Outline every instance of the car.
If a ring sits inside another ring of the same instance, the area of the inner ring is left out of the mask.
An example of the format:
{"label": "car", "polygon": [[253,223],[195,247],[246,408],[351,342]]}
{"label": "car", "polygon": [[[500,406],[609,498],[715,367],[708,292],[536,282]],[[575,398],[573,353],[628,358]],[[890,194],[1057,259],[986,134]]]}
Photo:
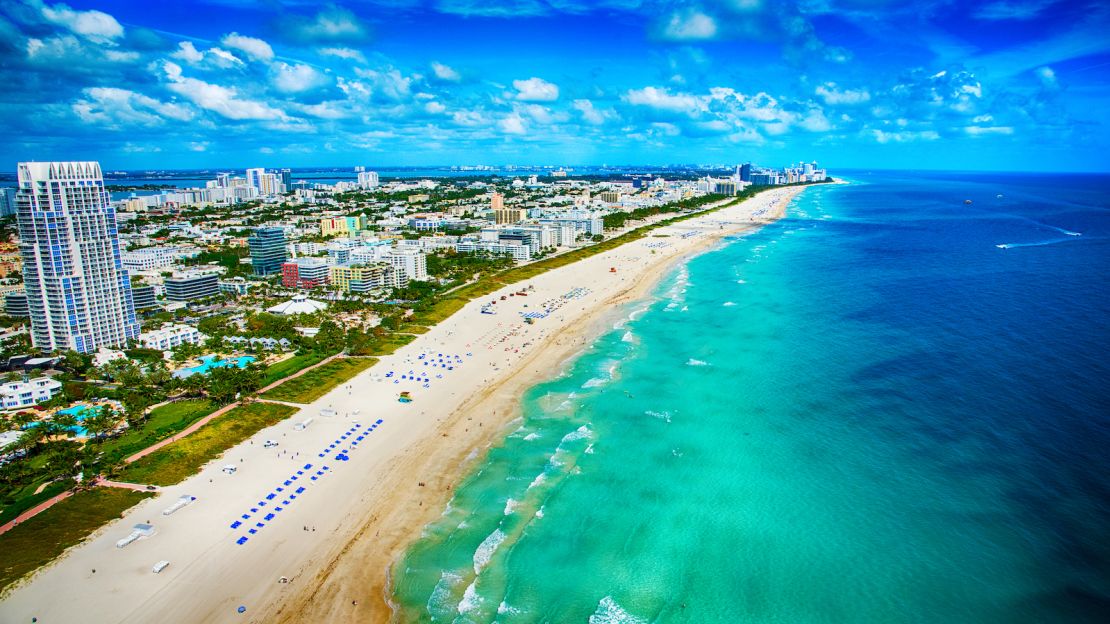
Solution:
{"label": "car", "polygon": [[278,446],[279,444],[277,441],[273,440],[266,440],[263,445],[264,448],[270,448]]}

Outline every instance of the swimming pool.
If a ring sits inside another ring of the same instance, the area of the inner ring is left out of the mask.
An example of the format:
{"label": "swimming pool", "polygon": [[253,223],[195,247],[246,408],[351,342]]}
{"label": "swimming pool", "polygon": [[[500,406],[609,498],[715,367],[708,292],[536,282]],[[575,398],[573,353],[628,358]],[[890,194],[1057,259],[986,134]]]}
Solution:
{"label": "swimming pool", "polygon": [[231,358],[216,360],[216,355],[208,355],[200,358],[201,364],[193,367],[181,369],[173,373],[175,377],[184,378],[198,373],[203,374],[215,367],[228,367],[233,366],[239,368],[244,368],[256,359],[252,356],[242,356],[235,358]]}
{"label": "swimming pool", "polygon": [[[99,406],[79,404],[62,410],[58,410],[57,415],[70,415],[74,416],[78,423],[96,414],[100,410]],[[78,437],[88,437],[88,432],[84,427],[78,426],[68,428],[68,430]],[[29,424],[27,428],[31,428],[39,425],[39,422],[34,422]]]}

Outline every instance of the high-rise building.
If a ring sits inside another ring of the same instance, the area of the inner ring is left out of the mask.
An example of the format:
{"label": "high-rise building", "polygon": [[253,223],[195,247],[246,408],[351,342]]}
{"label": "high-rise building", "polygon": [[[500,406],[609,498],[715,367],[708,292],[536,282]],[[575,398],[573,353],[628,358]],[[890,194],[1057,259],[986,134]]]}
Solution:
{"label": "high-rise building", "polygon": [[374,171],[362,171],[358,173],[357,178],[358,186],[363,189],[369,189],[376,188],[379,184],[379,174]]}
{"label": "high-rise building", "polygon": [[248,240],[253,269],[255,275],[267,275],[281,272],[283,263],[287,260],[287,252],[284,231],[277,227],[265,227],[256,229],[254,234]]}
{"label": "high-rise building", "polygon": [[16,188],[11,187],[0,188],[0,217],[14,216],[17,212],[16,203]]}
{"label": "high-rise building", "polygon": [[247,186],[254,188],[262,195],[263,177],[266,175],[265,168],[252,168],[246,170],[246,180]]}
{"label": "high-rise building", "polygon": [[290,168],[281,169],[280,176],[280,180],[285,192],[289,192],[292,188],[292,173]]}
{"label": "high-rise building", "polygon": [[184,302],[207,298],[219,294],[219,273],[203,270],[187,271],[176,273],[164,281],[166,299],[175,302]]}
{"label": "high-rise building", "polygon": [[744,182],[751,182],[752,168],[751,163],[746,163],[741,166],[740,171],[740,180]]}
{"label": "high-rise building", "polygon": [[216,186],[219,188],[230,188],[230,173],[218,173],[216,179]]}
{"label": "high-rise building", "polygon": [[25,162],[18,165],[18,186],[17,201],[23,273],[32,328],[33,345],[45,351],[68,349],[86,353],[95,351],[99,346],[121,346],[139,335],[128,273],[122,266],[115,211],[105,190],[100,165],[96,162]]}

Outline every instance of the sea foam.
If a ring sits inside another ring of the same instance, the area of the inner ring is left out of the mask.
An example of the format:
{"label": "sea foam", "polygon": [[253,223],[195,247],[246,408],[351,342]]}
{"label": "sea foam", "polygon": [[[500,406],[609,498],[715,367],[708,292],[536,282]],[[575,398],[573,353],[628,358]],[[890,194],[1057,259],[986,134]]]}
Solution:
{"label": "sea foam", "polygon": [[606,596],[600,601],[595,613],[590,616],[588,620],[589,624],[647,624],[647,620],[633,615],[616,602],[612,597]]}

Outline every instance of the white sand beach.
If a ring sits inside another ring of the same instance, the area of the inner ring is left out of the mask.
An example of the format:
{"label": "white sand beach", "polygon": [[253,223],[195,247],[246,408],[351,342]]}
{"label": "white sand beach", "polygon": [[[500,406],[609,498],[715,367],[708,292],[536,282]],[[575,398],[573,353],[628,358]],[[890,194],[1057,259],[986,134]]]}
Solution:
{"label": "white sand beach", "polygon": [[[485,447],[503,436],[525,388],[551,375],[615,320],[610,313],[620,304],[644,297],[669,266],[721,238],[780,217],[790,199],[805,187],[770,189],[743,203],[656,230],[649,236],[523,282],[473,302],[413,342],[283,422],[262,431],[209,464],[200,473],[142,503],[12,591],[0,604],[0,621],[53,623],[146,622],[382,622],[390,617],[385,595],[388,567],[428,522],[438,516],[453,486]],[[120,549],[115,545],[139,523],[152,524],[155,532]],[[184,494],[197,499],[167,516],[162,513]],[[411,391],[412,403],[399,403],[400,391]],[[158,574],[151,569],[160,560],[170,564]],[[527,324],[521,313],[543,316]],[[265,440],[276,440],[279,446],[265,448]],[[528,287],[526,296],[507,296]],[[294,425],[313,419],[302,431]],[[221,469],[234,464],[234,475]]]}

